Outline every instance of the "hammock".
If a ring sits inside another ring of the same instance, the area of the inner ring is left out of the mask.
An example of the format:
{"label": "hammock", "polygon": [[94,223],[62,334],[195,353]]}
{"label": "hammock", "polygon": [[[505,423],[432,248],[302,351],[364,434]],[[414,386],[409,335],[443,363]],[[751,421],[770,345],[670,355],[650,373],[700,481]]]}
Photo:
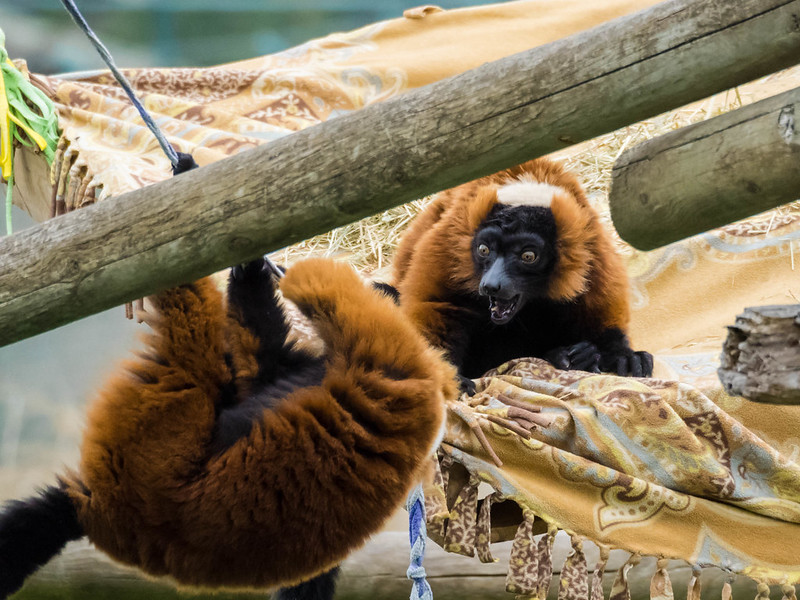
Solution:
{"label": "hammock", "polygon": [[[582,539],[601,545],[601,560],[591,578],[601,577],[608,548],[621,548],[633,554],[617,575],[612,597],[626,597],[628,572],[642,555],[659,557],[652,589],[652,597],[671,597],[665,559],[679,558],[698,568],[712,565],[751,577],[763,585],[800,583],[800,561],[790,542],[800,529],[800,470],[793,460],[800,450],[800,407],[760,406],[722,394],[714,372],[724,329],[746,305],[786,302],[797,280],[793,268],[793,240],[800,237],[800,212],[778,210],[645,254],[626,247],[634,293],[633,346],[657,353],[657,379],[637,380],[557,371],[538,360],[514,360],[481,379],[477,397],[452,405],[447,434],[436,463],[437,477],[426,493],[429,535],[448,550],[491,561],[490,541],[514,539],[507,589],[518,594],[542,599],[554,570],[549,552],[556,532],[563,529],[573,538],[573,550],[562,570],[560,597],[600,597],[597,584],[590,586]],[[529,0],[453,11],[425,7],[407,12],[403,18],[316,40],[279,54],[203,69],[126,69],[125,73],[172,144],[204,165],[311,125],[493,60],[576,32],[612,18],[655,4],[657,0]],[[40,220],[170,177],[170,164],[108,72],[100,71],[53,77],[30,74],[30,79],[57,105],[62,134],[48,179],[46,162],[25,148],[17,150],[15,201]],[[499,397],[537,406],[555,419],[551,427],[535,431],[528,439],[488,418],[515,419]],[[499,468],[474,435],[477,422],[504,465]],[[478,482],[488,483],[494,492],[479,501]],[[800,73],[786,75],[796,87]],[[794,589],[784,588],[786,598],[794,600]]]}

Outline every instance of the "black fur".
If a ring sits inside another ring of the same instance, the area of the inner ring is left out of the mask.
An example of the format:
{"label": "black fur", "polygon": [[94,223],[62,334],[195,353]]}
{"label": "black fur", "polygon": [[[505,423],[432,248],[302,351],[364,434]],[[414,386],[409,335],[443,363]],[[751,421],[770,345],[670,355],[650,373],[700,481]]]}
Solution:
{"label": "black fur", "polygon": [[36,496],[23,500],[8,502],[0,516],[0,599],[5,598],[19,589],[27,577],[62,551],[67,542],[82,538],[84,533],[78,521],[76,511],[69,497],[60,487],[50,486],[43,490]]}
{"label": "black fur", "polygon": [[275,278],[262,257],[244,265],[237,265],[231,269],[228,287],[229,310],[239,315],[240,321],[257,337],[259,344],[256,353],[258,372],[254,380],[250,382],[250,392],[247,398],[234,405],[224,408],[219,412],[214,440],[214,451],[221,452],[228,448],[238,440],[249,435],[254,422],[259,421],[263,411],[274,407],[276,403],[298,388],[322,382],[325,370],[324,360],[296,348],[287,341],[290,325],[276,295]]}
{"label": "black fur", "polygon": [[198,165],[190,154],[181,152],[177,152],[178,158],[178,163],[172,167],[173,175],[177,175],[199,167]]}
{"label": "black fur", "polygon": [[[555,221],[551,210],[541,207],[508,207],[497,204],[477,230],[472,242],[472,254],[476,270],[483,275],[481,283],[481,294],[493,295],[499,287],[501,295],[521,294],[523,302],[533,298],[544,297],[557,260],[556,250],[557,236]],[[522,261],[521,256],[526,250],[535,253],[535,262],[528,264]],[[500,275],[493,278],[490,274],[493,266],[501,261],[503,266]],[[482,256],[478,251],[482,244],[491,250],[489,256]]]}
{"label": "black fur", "polygon": [[[516,357],[534,356],[546,359],[559,368],[612,372],[622,375],[649,376],[652,372],[652,357],[648,353],[631,351],[625,334],[617,328],[606,328],[602,323],[576,319],[573,303],[554,301],[547,297],[547,289],[557,263],[557,228],[552,212],[544,207],[512,207],[496,205],[477,229],[472,241],[472,255],[476,273],[481,276],[480,289],[436,300],[450,305],[455,313],[446,319],[460,324],[448,333],[447,350],[464,382],[480,376],[488,370]],[[506,314],[500,309],[500,319],[489,318],[491,303],[515,307]],[[522,254],[531,252],[536,256],[532,263],[523,261]]]}
{"label": "black fur", "polygon": [[390,284],[382,282],[373,282],[372,287],[377,290],[382,291],[386,295],[393,299],[396,304],[400,304],[400,298],[399,291],[395,287]]}
{"label": "black fur", "polygon": [[600,335],[596,342],[598,347],[605,349],[599,361],[599,370],[603,372],[612,372],[623,376],[646,377],[652,375],[653,367],[653,357],[649,352],[631,350],[627,336],[617,328],[608,328]]}
{"label": "black fur", "polygon": [[279,589],[271,600],[331,600],[334,596],[336,581],[340,571],[339,566],[312,579],[292,587]]}
{"label": "black fur", "polygon": [[[540,298],[528,300],[509,323],[501,324],[493,323],[487,316],[489,309],[489,299],[476,294],[469,296],[461,296],[458,300],[442,299],[446,302],[457,303],[462,307],[459,323],[461,327],[456,336],[450,336],[448,347],[451,359],[459,368],[459,373],[468,378],[477,378],[487,371],[511,359],[524,356],[533,356],[545,358],[552,349],[552,340],[557,339],[566,346],[587,341],[587,333],[573,317],[570,304]],[[565,368],[580,368],[571,363]],[[593,371],[591,363],[585,370]]]}

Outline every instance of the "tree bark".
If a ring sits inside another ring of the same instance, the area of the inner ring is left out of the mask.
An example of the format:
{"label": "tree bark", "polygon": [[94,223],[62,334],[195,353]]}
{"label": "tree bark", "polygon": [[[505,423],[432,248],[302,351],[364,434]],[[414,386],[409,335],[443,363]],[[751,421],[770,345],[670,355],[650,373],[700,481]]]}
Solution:
{"label": "tree bark", "polygon": [[198,170],[77,211],[0,240],[0,346],[171,286],[176,285],[388,208],[585,140],[800,62],[800,0],[669,0],[642,12],[627,16],[574,36],[506,58],[294,134]]}
{"label": "tree bark", "polygon": [[728,327],[729,333],[724,345],[718,375],[726,391],[730,394],[743,396],[751,401],[781,404],[800,404],[800,304],[771,306],[750,307],[737,317],[734,325]]}
{"label": "tree bark", "polygon": [[610,201],[612,220],[622,238],[640,250],[649,250],[741,219],[800,198],[800,122],[800,89],[796,89],[711,119],[647,141],[632,148],[620,156],[613,168]]}

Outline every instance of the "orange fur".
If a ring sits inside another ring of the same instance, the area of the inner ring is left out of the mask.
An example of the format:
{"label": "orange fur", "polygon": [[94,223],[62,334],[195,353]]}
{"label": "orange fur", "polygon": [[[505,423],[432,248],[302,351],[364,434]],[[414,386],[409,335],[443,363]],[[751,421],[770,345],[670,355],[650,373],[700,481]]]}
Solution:
{"label": "orange fur", "polygon": [[441,300],[454,292],[475,293],[480,279],[474,268],[470,244],[476,229],[497,203],[497,186],[522,178],[563,188],[567,193],[556,194],[551,206],[558,233],[558,263],[546,295],[552,300],[573,302],[574,317],[589,327],[615,327],[626,333],[630,318],[628,277],[624,264],[613,248],[613,243],[574,175],[564,170],[562,166],[547,159],[536,159],[442,192],[417,218],[398,245],[393,282],[399,290],[403,307],[432,343],[439,344],[455,320],[444,317],[458,312],[458,308]]}
{"label": "orange fur", "polygon": [[[155,575],[170,575],[183,584],[214,587],[264,588],[301,582],[335,565],[376,531],[405,497],[410,487],[420,475],[444,420],[444,399],[455,396],[452,368],[420,336],[391,300],[365,286],[350,267],[327,260],[308,260],[290,268],[281,284],[282,293],[312,319],[327,348],[327,369],[322,385],[298,389],[272,410],[266,410],[252,432],[219,455],[210,454],[217,390],[231,380],[222,355],[231,341],[220,294],[208,280],[173,289],[154,297],[155,310],[144,315],[154,331],[148,338],[148,350],[110,380],[89,413],[79,472],[65,478],[81,523],[92,542],[114,558]],[[252,342],[233,329],[237,352],[246,353]]]}

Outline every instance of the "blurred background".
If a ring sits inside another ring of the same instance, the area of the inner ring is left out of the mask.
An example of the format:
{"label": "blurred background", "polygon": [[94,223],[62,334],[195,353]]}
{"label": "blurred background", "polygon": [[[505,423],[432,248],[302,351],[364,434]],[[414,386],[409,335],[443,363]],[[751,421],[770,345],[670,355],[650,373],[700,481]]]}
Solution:
{"label": "blurred background", "polygon": [[[77,0],[76,3],[90,25],[113,54],[118,65],[124,67],[209,66],[273,53],[334,32],[350,30],[382,20],[400,17],[404,10],[426,3],[410,0]],[[12,58],[26,58],[32,71],[45,74],[99,68],[102,63],[67,15],[59,0],[0,0],[0,25],[7,37],[6,46]],[[442,0],[431,3],[446,9],[496,3],[489,0]]]}
{"label": "blurred background", "polygon": [[[410,0],[78,0],[80,10],[121,67],[207,66],[273,53],[334,32],[350,30],[382,20],[400,17],[404,10],[424,3]],[[38,486],[52,482],[54,472],[77,464],[80,437],[88,401],[119,361],[129,353],[143,327],[125,319],[122,306],[27,340],[0,348],[0,500],[30,493]],[[4,30],[9,57],[26,59],[31,72],[46,74],[104,68],[100,58],[57,0],[0,0],[0,29]],[[447,9],[493,3],[488,0],[441,0],[435,4]],[[15,232],[34,224],[28,215],[15,208],[13,219]],[[0,194],[5,197],[5,186],[0,184]],[[0,237],[6,228],[0,225]]]}

